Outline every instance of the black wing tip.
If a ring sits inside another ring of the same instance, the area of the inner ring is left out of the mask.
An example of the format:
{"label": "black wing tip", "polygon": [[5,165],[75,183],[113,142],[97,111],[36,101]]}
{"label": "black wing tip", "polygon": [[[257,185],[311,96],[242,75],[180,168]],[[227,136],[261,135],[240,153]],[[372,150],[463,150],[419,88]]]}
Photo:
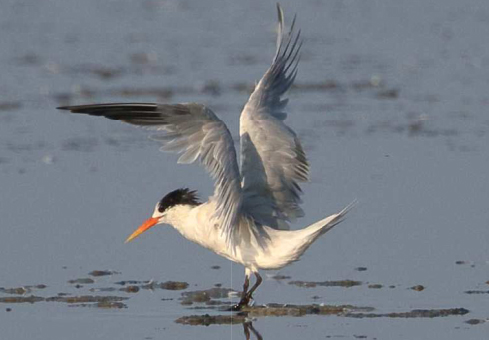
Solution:
{"label": "black wing tip", "polygon": [[110,103],[106,104],[89,104],[85,105],[65,106],[60,106],[55,109],[69,111],[73,113],[84,113],[105,112],[117,110],[120,111],[129,111],[133,110],[142,111],[153,111],[157,110],[158,104],[154,103]]}
{"label": "black wing tip", "polygon": [[81,105],[79,106],[64,106],[56,107],[57,110],[69,111],[72,113],[85,113],[88,106],[86,105]]}
{"label": "black wing tip", "polygon": [[59,106],[61,107],[56,107],[57,110],[68,111],[72,113],[81,113],[83,112],[79,109],[82,107],[78,106]]}

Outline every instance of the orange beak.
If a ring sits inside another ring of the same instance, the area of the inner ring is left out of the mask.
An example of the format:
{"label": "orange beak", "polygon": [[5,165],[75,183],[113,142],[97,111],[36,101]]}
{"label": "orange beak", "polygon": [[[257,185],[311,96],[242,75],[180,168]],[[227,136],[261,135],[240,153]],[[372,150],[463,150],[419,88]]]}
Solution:
{"label": "orange beak", "polygon": [[126,243],[130,242],[132,240],[137,237],[144,232],[152,227],[158,223],[158,219],[152,217],[148,219],[142,224],[142,225],[129,236],[125,242]]}

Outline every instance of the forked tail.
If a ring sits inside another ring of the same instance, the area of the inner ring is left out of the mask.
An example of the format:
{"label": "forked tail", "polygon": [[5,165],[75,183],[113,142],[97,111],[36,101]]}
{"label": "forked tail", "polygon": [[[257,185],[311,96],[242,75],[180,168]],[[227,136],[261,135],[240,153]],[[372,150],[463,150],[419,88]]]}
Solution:
{"label": "forked tail", "polygon": [[315,222],[319,225],[322,221],[324,223],[322,227],[319,228],[320,234],[321,235],[332,229],[335,226],[344,221],[346,215],[358,202],[356,199],[353,201],[338,213],[332,215],[321,221]]}
{"label": "forked tail", "polygon": [[302,255],[316,239],[343,221],[346,215],[355,205],[358,202],[355,200],[339,212],[316,222],[305,228],[292,231],[277,230],[268,228],[268,233],[273,236],[270,251],[271,256],[266,257],[267,260],[273,259],[273,261],[265,261],[259,264],[259,267],[265,269],[278,269],[290,263],[298,260]]}
{"label": "forked tail", "polygon": [[357,200],[356,199],[339,212],[335,214],[329,216],[323,219],[318,221],[304,229],[301,230],[305,233],[311,237],[310,241],[311,243],[320,236],[327,232],[340,223],[344,220],[347,213],[357,204]]}

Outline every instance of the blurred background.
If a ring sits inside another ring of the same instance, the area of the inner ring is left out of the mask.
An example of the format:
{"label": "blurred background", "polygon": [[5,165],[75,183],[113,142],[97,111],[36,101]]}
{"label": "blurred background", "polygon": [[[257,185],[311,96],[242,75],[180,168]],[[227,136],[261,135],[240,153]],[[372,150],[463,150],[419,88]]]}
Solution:
{"label": "blurred background", "polygon": [[[264,338],[322,338],[330,336],[378,338],[484,338],[484,325],[471,326],[464,323],[468,318],[486,320],[489,249],[489,185],[487,170],[489,163],[489,3],[484,0],[414,0],[410,1],[354,0],[281,1],[288,23],[296,12],[304,41],[296,84],[289,94],[288,124],[299,134],[311,163],[311,181],[303,186],[305,217],[293,225],[300,229],[358,199],[360,203],[347,220],[313,245],[301,261],[269,275],[256,294],[257,303],[318,303],[368,305],[385,312],[415,309],[464,307],[472,312],[469,316],[432,320],[354,320],[337,317],[261,319],[254,323]],[[244,274],[243,268],[191,243],[170,228],[160,226],[126,246],[122,242],[153,210],[154,204],[168,192],[182,186],[197,190],[203,199],[212,194],[212,182],[201,167],[176,165],[176,155],[160,153],[146,131],[116,122],[57,111],[56,106],[106,102],[202,102],[211,107],[238,139],[239,114],[253,87],[269,66],[275,50],[277,19],[275,1],[117,0],[104,1],[44,0],[2,0],[0,12],[0,287],[47,284],[46,296],[69,290],[67,280],[85,276],[94,269],[108,269],[121,273],[96,284],[107,284],[116,280],[186,281],[197,290],[218,284],[240,290]],[[191,312],[176,301],[179,292],[136,293],[127,303],[128,308],[115,311],[75,308],[49,303],[0,305],[0,328],[9,339],[84,338],[111,338],[129,339],[242,337],[240,326],[191,327],[174,324],[173,319]],[[270,278],[276,274],[309,281],[352,279],[366,283],[360,287],[304,289]],[[422,293],[408,289],[418,283],[427,288]],[[367,289],[371,283],[383,285],[385,289]],[[474,289],[481,294],[465,294]]]}

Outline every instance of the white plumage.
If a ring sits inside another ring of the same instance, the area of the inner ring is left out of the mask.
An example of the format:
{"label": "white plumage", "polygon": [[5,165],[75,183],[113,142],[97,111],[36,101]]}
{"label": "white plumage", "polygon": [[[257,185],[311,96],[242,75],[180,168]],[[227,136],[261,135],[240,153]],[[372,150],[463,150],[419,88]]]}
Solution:
{"label": "white plumage", "polygon": [[[278,269],[298,260],[307,248],[319,237],[341,221],[352,205],[303,229],[290,231],[289,223],[302,216],[300,183],[308,180],[309,166],[303,149],[297,136],[292,129],[285,124],[287,99],[282,97],[291,86],[296,76],[301,45],[300,32],[295,32],[295,16],[289,31],[285,31],[282,8],[277,5],[279,25],[276,53],[271,66],[256,86],[241,114],[240,121],[240,168],[231,135],[227,127],[208,107],[198,103],[176,104],[145,104],[139,103],[117,104],[101,104],[59,107],[72,112],[100,116],[163,131],[163,135],[153,138],[163,142],[162,150],[180,153],[179,163],[192,163],[198,159],[215,181],[214,195],[204,204],[197,202],[195,194],[187,189],[179,189],[165,196],[156,206],[152,217],[129,237],[128,242],[154,225],[163,223],[171,225],[185,237],[245,267],[245,281],[242,298],[237,308],[248,304],[254,291],[262,281],[258,269]],[[254,286],[248,291],[250,273],[256,274],[257,281]]]}

